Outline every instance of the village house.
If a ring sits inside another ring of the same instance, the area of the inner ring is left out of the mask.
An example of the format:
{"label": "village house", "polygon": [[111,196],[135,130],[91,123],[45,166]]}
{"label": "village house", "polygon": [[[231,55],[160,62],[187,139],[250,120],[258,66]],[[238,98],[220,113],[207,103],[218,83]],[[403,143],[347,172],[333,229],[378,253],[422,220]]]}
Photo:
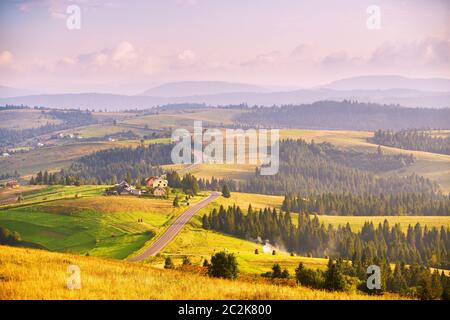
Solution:
{"label": "village house", "polygon": [[139,196],[146,192],[144,191],[146,190],[136,189],[130,185],[125,181],[123,181],[119,184],[118,184],[111,188],[106,191],[106,195],[134,195]]}
{"label": "village house", "polygon": [[153,181],[153,183],[152,187],[155,188],[159,187],[162,188],[166,188],[168,185],[168,181],[164,179],[160,178],[157,178],[157,179]]}
{"label": "village house", "polygon": [[155,181],[159,178],[157,177],[150,177],[146,179],[145,182],[146,187],[153,188],[153,185],[154,181]]}
{"label": "village house", "polygon": [[106,193],[108,195],[126,195],[131,194],[132,190],[131,186],[125,181],[122,181],[122,182],[107,190]]}
{"label": "village house", "polygon": [[2,155],[2,157],[10,157],[10,154],[6,152],[3,152]]}
{"label": "village house", "polygon": [[15,180],[12,180],[8,181],[5,185],[6,188],[18,188],[20,186],[18,182]]}

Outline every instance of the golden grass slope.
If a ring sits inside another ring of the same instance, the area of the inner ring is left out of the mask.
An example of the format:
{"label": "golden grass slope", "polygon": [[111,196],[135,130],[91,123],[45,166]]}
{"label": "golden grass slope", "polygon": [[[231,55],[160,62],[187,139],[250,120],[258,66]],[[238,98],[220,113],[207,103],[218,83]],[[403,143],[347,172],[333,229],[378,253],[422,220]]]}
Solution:
{"label": "golden grass slope", "polygon": [[[161,270],[140,264],[67,254],[53,253],[44,251],[0,246],[0,300],[40,299],[188,299],[192,300],[201,299],[347,299],[400,299],[394,295],[387,295],[380,297],[373,297],[365,295],[352,293],[335,293],[301,287],[291,287],[260,283],[255,283],[209,278],[204,276],[172,270]],[[68,279],[67,269],[69,265],[78,265],[81,272],[81,290],[69,290],[66,286]]]}

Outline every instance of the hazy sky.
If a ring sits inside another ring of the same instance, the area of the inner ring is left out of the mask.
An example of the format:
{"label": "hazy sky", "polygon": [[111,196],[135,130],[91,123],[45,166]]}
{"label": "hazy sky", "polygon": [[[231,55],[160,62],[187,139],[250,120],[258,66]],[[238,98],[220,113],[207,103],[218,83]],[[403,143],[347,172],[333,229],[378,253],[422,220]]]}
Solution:
{"label": "hazy sky", "polygon": [[[194,0],[126,1],[110,0],[106,1],[2,0],[0,4],[0,84],[43,92],[69,92],[92,91],[123,93],[136,93],[163,82],[190,80],[219,80],[281,86],[307,87],[350,76],[373,74],[396,74],[414,77],[450,77],[450,0],[388,0],[338,0],[332,1],[310,0]],[[68,6],[76,4],[81,10],[81,30],[69,30],[66,25]],[[370,15],[366,11],[371,4],[380,7],[381,29],[369,29],[366,22]]]}

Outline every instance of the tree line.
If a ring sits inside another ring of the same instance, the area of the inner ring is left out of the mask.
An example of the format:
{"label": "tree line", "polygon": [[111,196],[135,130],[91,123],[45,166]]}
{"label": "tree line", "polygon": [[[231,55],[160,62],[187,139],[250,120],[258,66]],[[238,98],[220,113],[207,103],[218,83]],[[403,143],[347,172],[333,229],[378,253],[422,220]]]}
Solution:
{"label": "tree line", "polygon": [[339,193],[346,192],[357,194],[370,193],[374,194],[387,193],[393,194],[402,193],[420,193],[435,194],[439,189],[438,185],[428,179],[414,174],[406,177],[400,177],[393,174],[382,178],[373,172],[383,172],[404,167],[412,163],[414,158],[407,155],[384,155],[381,149],[375,153],[366,153],[340,150],[327,143],[308,143],[302,140],[287,140],[280,143],[279,170],[276,175],[268,176],[260,176],[260,168],[256,168],[255,175],[238,185],[238,190],[245,192],[269,194],[285,194],[289,192],[295,192],[306,196],[311,194],[326,193]]}
{"label": "tree line", "polygon": [[202,224],[205,229],[210,229],[219,231],[245,239],[266,239],[274,244],[285,248],[289,251],[304,255],[318,257],[333,257],[347,259],[353,259],[362,263],[375,260],[375,258],[393,262],[401,262],[450,269],[450,236],[448,228],[434,228],[423,227],[418,223],[414,226],[409,226],[406,233],[402,231],[400,224],[396,224],[391,227],[387,220],[377,226],[367,221],[359,232],[352,231],[350,225],[334,227],[330,225],[326,226],[320,223],[318,217],[311,218],[309,214],[303,212],[299,212],[296,226],[292,221],[290,213],[267,208],[263,210],[254,211],[250,205],[246,214],[237,206],[229,206],[226,210],[222,205],[219,209],[215,208],[208,214],[202,217]]}
{"label": "tree line", "polygon": [[335,194],[328,193],[324,194],[310,195],[307,198],[300,195],[287,194],[284,198],[282,208],[284,211],[297,212],[306,212],[312,214],[363,216],[392,215],[428,215],[433,216],[450,215],[450,195],[446,196],[438,196],[430,197],[429,195],[413,193],[413,194],[387,194],[382,193],[378,195],[368,194],[353,194],[347,193]]}
{"label": "tree line", "polygon": [[[394,269],[388,261],[376,258],[372,261],[362,262],[354,259],[346,261],[340,258],[335,260],[329,259],[326,271],[306,268],[301,262],[295,271],[295,276],[298,283],[302,285],[318,289],[324,289],[334,291],[348,291],[355,289],[371,294],[375,294],[379,295],[385,292],[390,292],[397,293],[403,296],[425,300],[450,299],[450,277],[446,276],[445,271],[432,270],[422,265],[414,265],[408,266],[403,263],[396,263]],[[368,276],[366,268],[371,265],[380,266],[380,287],[369,289],[367,285]],[[356,279],[360,281],[353,281]]]}
{"label": "tree line", "polygon": [[396,132],[391,130],[376,130],[373,137],[368,139],[369,141],[377,144],[405,149],[423,151],[450,155],[450,136],[446,137],[433,136],[430,132],[418,130],[404,130]]}
{"label": "tree line", "polygon": [[147,146],[141,145],[135,148],[131,147],[123,148],[116,148],[99,151],[81,158],[73,163],[67,171],[67,174],[88,180],[92,180],[96,184],[114,184],[119,182],[124,179],[129,175],[131,179],[141,181],[142,178],[161,175],[163,171],[158,165],[167,164],[171,162],[170,154],[172,149],[172,144],[151,144]]}
{"label": "tree line", "polygon": [[393,129],[398,130],[412,128],[449,128],[450,109],[407,108],[396,105],[384,105],[373,103],[362,103],[345,100],[341,102],[333,101],[319,101],[311,104],[291,105],[267,107],[253,107],[250,112],[245,112],[237,115],[233,118],[237,123],[254,127],[259,126],[281,128],[338,129],[349,130],[364,130]]}

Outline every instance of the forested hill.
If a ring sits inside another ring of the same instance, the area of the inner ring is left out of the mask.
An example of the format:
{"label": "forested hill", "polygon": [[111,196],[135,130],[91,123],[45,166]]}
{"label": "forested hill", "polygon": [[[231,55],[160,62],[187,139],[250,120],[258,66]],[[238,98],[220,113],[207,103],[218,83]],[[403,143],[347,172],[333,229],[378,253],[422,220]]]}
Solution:
{"label": "forested hill", "polygon": [[162,170],[157,166],[171,163],[170,155],[173,145],[169,144],[152,144],[148,146],[140,146],[136,148],[129,147],[127,148],[117,148],[100,151],[83,157],[73,163],[67,172],[62,172],[62,175],[72,175],[88,183],[100,183],[115,184],[128,177],[134,180],[161,174]]}
{"label": "forested hill", "polygon": [[239,190],[246,192],[268,194],[277,194],[281,195],[292,192],[306,196],[321,193],[336,193],[349,192],[355,194],[369,193],[373,194],[388,193],[394,194],[403,193],[422,193],[435,194],[439,189],[437,185],[429,180],[415,175],[404,177],[393,176],[385,177],[380,177],[376,174],[404,167],[415,161],[413,157],[402,155],[384,155],[382,151],[375,153],[368,153],[340,150],[327,143],[307,143],[302,140],[285,140],[280,143],[280,161],[279,172],[272,176],[263,176],[256,172],[255,176],[239,184]]}
{"label": "forested hill", "polygon": [[[369,193],[373,194],[388,193],[419,193],[434,194],[439,190],[437,185],[429,180],[415,175],[403,178],[395,176],[389,177],[379,177],[378,174],[407,167],[416,160],[412,155],[406,155],[384,154],[381,147],[378,152],[370,153],[339,149],[328,143],[308,143],[302,140],[285,140],[280,143],[280,161],[279,172],[272,176],[260,176],[258,170],[254,176],[244,181],[230,185],[232,190],[240,190],[245,192],[283,195],[289,192],[305,195],[324,193],[337,193],[348,192],[356,194]],[[160,165],[171,164],[171,152],[174,145],[168,144],[155,144],[147,146],[120,148],[100,151],[84,157],[74,162],[68,171],[61,174],[76,177],[85,183],[115,183],[127,177],[137,181],[144,177],[161,173]]]}
{"label": "forested hill", "polygon": [[436,109],[408,108],[390,105],[382,105],[370,103],[362,103],[347,101],[338,102],[330,101],[321,101],[310,104],[296,105],[289,105],[280,107],[274,106],[269,108],[263,107],[256,107],[250,112],[236,115],[234,120],[242,125],[256,126],[304,128],[317,129],[369,130],[388,129],[398,130],[410,128],[450,128],[450,109]]}
{"label": "forested hill", "polygon": [[378,130],[370,140],[368,141],[381,145],[396,147],[403,149],[425,151],[430,152],[450,155],[450,136],[446,137],[433,136],[430,132],[415,130],[404,130],[399,132]]}

